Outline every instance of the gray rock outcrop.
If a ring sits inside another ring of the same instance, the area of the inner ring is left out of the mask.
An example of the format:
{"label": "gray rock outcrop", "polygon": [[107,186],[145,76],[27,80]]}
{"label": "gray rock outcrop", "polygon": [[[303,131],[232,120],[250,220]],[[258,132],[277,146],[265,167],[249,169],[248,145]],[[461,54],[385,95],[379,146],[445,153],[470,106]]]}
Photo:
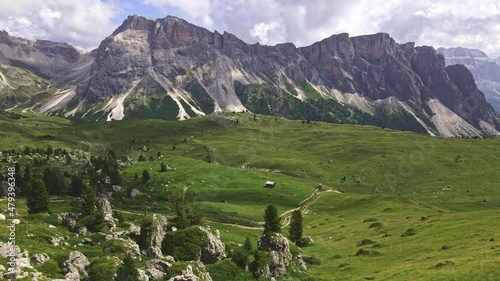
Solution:
{"label": "gray rock outcrop", "polygon": [[73,213],[66,213],[62,215],[60,219],[63,225],[67,227],[71,230],[73,230],[77,224],[78,216]]}
{"label": "gray rock outcrop", "polygon": [[73,251],[68,255],[68,259],[64,262],[62,267],[65,274],[65,280],[78,280],[88,277],[85,267],[89,265],[90,263],[88,259],[81,252],[77,251]]}
{"label": "gray rock outcrop", "polygon": [[195,264],[197,275],[196,275],[192,265],[188,265],[186,269],[181,272],[183,273],[168,280],[170,281],[213,281],[209,273],[205,271],[205,266],[201,263],[196,264],[198,265]]}
{"label": "gray rock outcrop", "polygon": [[210,228],[201,227],[199,228],[207,234],[208,242],[208,246],[202,248],[201,253],[200,261],[205,264],[211,264],[226,258],[226,253],[225,246],[222,242],[220,238],[220,232],[216,229],[213,233]]}
{"label": "gray rock outcrop", "polygon": [[31,260],[39,264],[42,264],[51,259],[50,258],[46,253],[40,253],[38,254],[34,254],[31,258]]}
{"label": "gray rock outcrop", "polygon": [[272,234],[268,235],[264,234],[258,242],[258,250],[264,251],[268,253],[270,258],[270,262],[261,268],[258,268],[255,274],[257,277],[262,278],[279,277],[285,274],[288,266],[292,263],[292,255],[290,251],[290,247],[289,242],[287,238],[280,234]]}
{"label": "gray rock outcrop", "polygon": [[129,196],[132,198],[133,198],[140,194],[140,191],[136,189],[132,189],[130,192]]}
{"label": "gray rock outcrop", "polygon": [[150,259],[144,266],[144,268],[147,275],[151,280],[157,280],[162,278],[167,274],[172,266],[173,265],[161,259]]}
{"label": "gray rock outcrop", "polygon": [[153,214],[152,219],[152,224],[149,230],[150,232],[148,236],[147,235],[148,239],[145,244],[144,250],[146,255],[151,258],[162,258],[163,256],[161,248],[162,242],[166,234],[165,230],[167,223],[167,218],[161,215],[157,214]]}

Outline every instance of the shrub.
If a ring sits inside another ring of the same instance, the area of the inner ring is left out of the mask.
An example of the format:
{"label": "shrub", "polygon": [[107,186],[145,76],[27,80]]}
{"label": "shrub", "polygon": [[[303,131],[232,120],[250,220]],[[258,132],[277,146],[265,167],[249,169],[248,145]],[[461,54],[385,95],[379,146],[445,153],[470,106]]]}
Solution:
{"label": "shrub", "polygon": [[447,245],[443,245],[441,248],[441,250],[447,250],[451,248],[451,246]]}
{"label": "shrub", "polygon": [[320,265],[322,261],[317,258],[313,256],[303,256],[303,259],[306,264],[313,265]]}
{"label": "shrub", "polygon": [[189,261],[196,260],[199,256],[202,248],[206,246],[208,242],[207,234],[198,227],[194,226],[185,229],[167,233],[162,243],[162,250],[163,254],[173,256],[176,260],[185,261]]}
{"label": "shrub", "polygon": [[290,243],[290,251],[293,257],[299,256],[297,255],[301,254],[301,252],[300,248],[294,244]]}
{"label": "shrub", "polygon": [[121,257],[127,252],[127,248],[124,245],[122,241],[116,240],[109,240],[103,243],[103,252],[106,253],[113,254]]}
{"label": "shrub", "polygon": [[87,281],[93,281],[112,280],[117,270],[117,266],[119,261],[110,257],[100,257],[95,260],[91,262],[91,263],[87,268],[88,277]]}
{"label": "shrub", "polygon": [[207,271],[210,272],[210,275],[213,280],[251,280],[252,278],[251,274],[245,271],[240,268],[231,260],[226,259],[211,265],[207,265]]}
{"label": "shrub", "polygon": [[62,278],[64,275],[62,271],[59,266],[58,261],[53,259],[50,259],[41,265],[38,269],[39,271],[44,273],[44,276],[51,278],[57,279],[58,278]]}
{"label": "shrub", "polygon": [[410,228],[406,230],[401,236],[401,237],[405,237],[412,236],[416,234],[415,230],[412,228]]}
{"label": "shrub", "polygon": [[378,251],[374,250],[368,250],[361,248],[356,252],[355,256],[370,256],[379,255],[382,254]]}
{"label": "shrub", "polygon": [[364,246],[369,245],[376,244],[376,241],[374,241],[370,239],[364,239],[357,243],[357,246]]}
{"label": "shrub", "polygon": [[249,262],[250,253],[243,248],[241,247],[236,247],[230,252],[230,256],[232,260],[235,264],[241,268],[245,268],[246,266]]}
{"label": "shrub", "polygon": [[118,281],[135,281],[139,280],[139,272],[138,272],[135,264],[131,256],[127,255],[124,260],[123,264],[118,271],[115,280]]}
{"label": "shrub", "polygon": [[383,227],[382,223],[378,222],[375,222],[371,224],[370,223],[369,228],[379,228]]}
{"label": "shrub", "polygon": [[296,242],[296,245],[300,247],[307,247],[313,244],[310,242],[312,242],[310,238],[306,237],[302,237],[299,241]]}
{"label": "shrub", "polygon": [[256,251],[254,254],[254,261],[252,265],[252,268],[256,270],[253,271],[256,271],[258,269],[263,269],[264,267],[272,262],[272,259],[269,253],[270,252],[262,251]]}

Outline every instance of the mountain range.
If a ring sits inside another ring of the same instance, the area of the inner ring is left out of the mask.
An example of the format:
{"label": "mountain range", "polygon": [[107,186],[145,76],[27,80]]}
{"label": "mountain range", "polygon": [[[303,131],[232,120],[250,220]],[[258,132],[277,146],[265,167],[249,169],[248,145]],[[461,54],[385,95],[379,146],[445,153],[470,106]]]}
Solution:
{"label": "mountain range", "polygon": [[500,135],[500,117],[476,85],[473,75],[463,64],[446,64],[445,57],[430,46],[416,47],[414,43],[399,44],[386,33],[351,37],[347,34],[334,35],[310,46],[300,47],[287,43],[270,46],[246,43],[229,33],[212,32],[172,16],[155,20],[135,15],[129,17],[111,35],[104,39],[96,50],[84,52],[64,43],[58,43],[41,40],[33,41],[11,36],[5,31],[0,33],[0,109],[32,111],[44,114],[72,117],[76,120],[91,121],[151,118],[174,120],[182,120],[219,111],[249,111],[260,114],[275,115],[295,119],[372,125],[444,136],[467,136]]}

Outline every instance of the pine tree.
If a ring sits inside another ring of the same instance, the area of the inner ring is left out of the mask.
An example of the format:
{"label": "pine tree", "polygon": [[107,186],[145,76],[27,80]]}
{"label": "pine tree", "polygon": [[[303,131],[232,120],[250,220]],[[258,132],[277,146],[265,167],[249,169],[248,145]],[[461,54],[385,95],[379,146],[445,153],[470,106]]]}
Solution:
{"label": "pine tree", "polygon": [[264,228],[264,234],[279,233],[281,233],[281,224],[277,209],[274,205],[270,205],[266,208],[264,216],[265,221]]}
{"label": "pine tree", "polygon": [[81,196],[83,188],[83,182],[82,178],[76,175],[72,177],[70,186],[69,195],[77,197]]}
{"label": "pine tree", "polygon": [[27,201],[26,201],[28,208],[28,214],[34,214],[48,211],[49,197],[47,190],[43,181],[38,179],[35,179],[29,184],[27,194]]}
{"label": "pine tree", "polygon": [[96,195],[95,191],[92,187],[84,185],[82,191],[81,197],[83,201],[81,207],[82,216],[94,215],[96,212]]}
{"label": "pine tree", "polygon": [[300,210],[296,210],[292,212],[291,216],[290,227],[289,231],[290,233],[290,237],[289,235],[290,240],[296,243],[302,238],[303,228],[303,219],[302,214]]}
{"label": "pine tree", "polygon": [[139,279],[139,274],[134,261],[130,255],[127,255],[124,260],[122,265],[119,269],[115,278],[115,281],[138,281]]}
{"label": "pine tree", "polygon": [[244,244],[243,245],[243,249],[248,252],[250,252],[253,248],[250,238],[247,237]]}
{"label": "pine tree", "polygon": [[142,177],[142,181],[145,182],[146,182],[150,180],[150,175],[148,171],[147,170],[143,170]]}

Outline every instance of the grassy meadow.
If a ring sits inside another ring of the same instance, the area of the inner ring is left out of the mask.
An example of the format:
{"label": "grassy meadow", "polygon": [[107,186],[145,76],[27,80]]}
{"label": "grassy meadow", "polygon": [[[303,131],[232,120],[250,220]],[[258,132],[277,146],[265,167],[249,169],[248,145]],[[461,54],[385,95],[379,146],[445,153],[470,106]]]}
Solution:
{"label": "grassy meadow", "polygon": [[[134,198],[122,198],[112,202],[114,209],[122,212],[128,223],[140,219],[141,214],[147,211],[172,216],[165,194],[170,190],[182,191],[185,197],[203,212],[204,223],[221,230],[221,239],[228,244],[241,243],[249,236],[255,244],[260,235],[264,209],[269,204],[274,204],[283,213],[300,206],[304,207],[304,235],[311,236],[316,244],[302,249],[305,254],[317,257],[322,264],[308,266],[312,280],[500,280],[500,229],[498,225],[500,214],[500,138],[475,139],[443,138],[368,126],[339,125],[317,122],[292,121],[281,118],[243,113],[218,113],[185,121],[133,120],[77,124],[62,118],[24,113],[13,110],[19,117],[0,116],[0,150],[55,147],[81,151],[87,155],[105,155],[110,148],[127,164],[120,168],[121,185],[126,189],[136,188],[142,193]],[[56,214],[71,211],[74,206],[69,198],[51,198],[51,215],[28,215],[21,198],[18,207],[22,222],[18,227],[18,245],[32,254],[43,251],[56,258],[45,267],[55,266],[74,248],[91,258],[102,254],[103,247],[77,246],[82,240],[59,225]],[[53,247],[46,240],[55,235],[70,236],[67,247]],[[149,171],[152,180],[144,184],[139,177],[144,169]],[[160,173],[161,162],[176,170]],[[276,188],[264,188],[267,180],[276,181]],[[62,277],[62,272],[52,269],[50,277]],[[7,240],[8,231],[0,231],[0,240]],[[324,185],[324,191],[314,193],[319,184]],[[0,204],[3,213],[7,207],[4,199]],[[137,162],[141,154],[148,161]],[[3,171],[11,164],[1,163]],[[7,222],[2,221],[0,227],[4,229]]]}

